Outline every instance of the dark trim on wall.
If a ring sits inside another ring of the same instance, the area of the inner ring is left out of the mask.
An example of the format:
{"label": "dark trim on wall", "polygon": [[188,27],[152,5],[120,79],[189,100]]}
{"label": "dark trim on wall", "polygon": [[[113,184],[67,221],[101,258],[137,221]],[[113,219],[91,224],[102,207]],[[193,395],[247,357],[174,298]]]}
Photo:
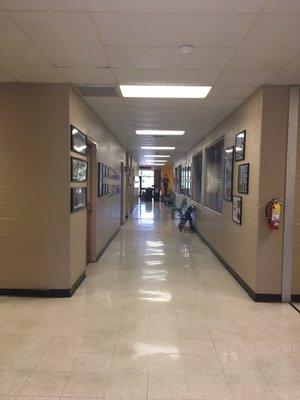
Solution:
{"label": "dark trim on wall", "polygon": [[298,303],[299,302],[300,304],[300,294],[296,294],[298,295],[292,295],[291,297],[291,301],[294,302]]}
{"label": "dark trim on wall", "polygon": [[71,297],[79,286],[86,276],[85,270],[74,283],[71,288],[67,289],[0,289],[0,296],[11,296],[34,297]]}
{"label": "dark trim on wall", "polygon": [[96,260],[94,261],[98,261],[99,259],[106,250],[110,244],[119,232],[120,230],[120,226],[117,230],[112,236],[106,243],[103,247],[99,252],[96,257]]}
{"label": "dark trim on wall", "polygon": [[203,236],[196,228],[195,231],[199,236],[204,243],[205,243],[226,269],[243,288],[252,299],[257,302],[281,302],[282,296],[281,298],[281,294],[271,294],[255,293],[250,287],[237,273],[224,259],[207,240]]}

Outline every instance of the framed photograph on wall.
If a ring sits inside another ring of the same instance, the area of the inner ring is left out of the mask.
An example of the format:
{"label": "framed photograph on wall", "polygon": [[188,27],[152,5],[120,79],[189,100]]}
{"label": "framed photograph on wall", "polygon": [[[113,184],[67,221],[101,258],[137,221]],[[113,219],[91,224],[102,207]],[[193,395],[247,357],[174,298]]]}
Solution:
{"label": "framed photograph on wall", "polygon": [[104,169],[104,165],[102,163],[98,162],[98,197],[104,196],[103,195],[103,187]]}
{"label": "framed photograph on wall", "polygon": [[85,187],[72,187],[71,190],[71,213],[73,213],[81,210],[86,208],[87,206],[87,188]]}
{"label": "framed photograph on wall", "polygon": [[88,163],[85,161],[81,159],[73,157],[71,157],[71,181],[74,182],[84,182],[87,180],[88,168]]}
{"label": "framed photograph on wall", "polygon": [[233,190],[233,171],[234,151],[234,146],[225,149],[224,166],[224,200],[232,202]]}
{"label": "framed photograph on wall", "polygon": [[71,151],[72,151],[85,156],[87,155],[87,136],[80,131],[78,129],[71,125],[70,129],[71,135],[70,133],[71,139]]}
{"label": "framed photograph on wall", "polygon": [[236,223],[241,225],[242,223],[242,198],[243,197],[234,195],[233,197],[232,208],[232,220]]}
{"label": "framed photograph on wall", "polygon": [[249,163],[245,163],[238,166],[238,192],[244,194],[248,194],[249,192]]}
{"label": "framed photograph on wall", "polygon": [[235,138],[235,161],[241,161],[245,159],[245,153],[246,135],[246,130],[243,131],[238,133]]}

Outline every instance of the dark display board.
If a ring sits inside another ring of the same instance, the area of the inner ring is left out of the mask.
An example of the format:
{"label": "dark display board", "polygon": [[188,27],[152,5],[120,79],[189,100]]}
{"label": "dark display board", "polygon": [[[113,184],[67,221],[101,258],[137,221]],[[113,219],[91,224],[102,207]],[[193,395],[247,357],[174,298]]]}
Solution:
{"label": "dark display board", "polygon": [[120,175],[119,171],[116,170],[105,165],[101,163],[98,163],[98,195],[99,197],[108,196],[112,196],[116,195],[120,193]]}

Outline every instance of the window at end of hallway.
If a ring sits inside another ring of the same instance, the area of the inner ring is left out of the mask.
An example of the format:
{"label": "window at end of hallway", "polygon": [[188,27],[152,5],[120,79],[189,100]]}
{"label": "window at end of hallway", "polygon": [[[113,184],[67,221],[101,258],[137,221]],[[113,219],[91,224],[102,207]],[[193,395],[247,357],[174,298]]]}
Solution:
{"label": "window at end of hallway", "polygon": [[193,157],[192,166],[192,199],[197,202],[200,203],[202,202],[202,167],[203,155],[202,151]]}
{"label": "window at end of hallway", "polygon": [[209,147],[205,149],[206,163],[205,174],[206,178],[205,191],[205,205],[209,208],[220,213],[222,212],[223,208],[223,176],[224,154],[224,137],[222,139],[213,144]]}

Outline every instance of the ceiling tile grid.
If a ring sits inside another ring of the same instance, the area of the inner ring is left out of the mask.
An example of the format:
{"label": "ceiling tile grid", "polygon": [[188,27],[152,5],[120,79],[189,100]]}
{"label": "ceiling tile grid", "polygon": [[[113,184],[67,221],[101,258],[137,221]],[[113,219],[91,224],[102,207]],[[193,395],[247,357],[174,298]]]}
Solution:
{"label": "ceiling tile grid", "polygon": [[[121,143],[140,161],[145,161],[140,146],[145,143],[160,145],[174,143],[176,147],[169,162],[197,143],[217,124],[237,107],[262,84],[300,84],[300,0],[186,0],[63,0],[0,0],[0,82],[70,82],[76,85],[161,84],[172,85],[211,85],[212,89],[206,99],[147,99],[111,97],[86,97],[85,100]],[[177,129],[186,130],[184,137],[137,137],[134,129]],[[192,44],[191,54],[182,54],[179,47],[184,44]]]}

